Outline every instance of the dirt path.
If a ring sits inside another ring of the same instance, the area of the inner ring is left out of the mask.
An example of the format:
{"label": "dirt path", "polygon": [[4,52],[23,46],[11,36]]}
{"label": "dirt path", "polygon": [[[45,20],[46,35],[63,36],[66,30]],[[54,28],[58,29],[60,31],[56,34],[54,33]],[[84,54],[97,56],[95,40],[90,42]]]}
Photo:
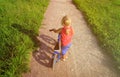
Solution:
{"label": "dirt path", "polygon": [[[87,25],[81,13],[77,10],[75,6],[73,5],[71,0],[51,0],[51,1],[45,14],[45,18],[44,18],[42,26],[40,29],[40,36],[38,36],[38,38],[40,41],[40,48],[32,54],[31,65],[31,72],[28,73],[23,76],[24,77],[120,77],[120,75],[114,67],[115,65],[113,64],[115,64],[111,58],[104,53],[103,52],[99,47],[95,38],[92,34]],[[50,67],[51,61],[52,49],[54,46],[57,38],[57,34],[48,31],[52,28],[57,28],[61,27],[60,22],[62,17],[67,14],[67,15],[70,15],[70,16],[72,20],[72,26],[73,26],[75,31],[75,35],[73,39],[73,43],[71,48],[69,51],[69,57],[66,62],[62,62],[62,61],[58,63],[54,72]]]}

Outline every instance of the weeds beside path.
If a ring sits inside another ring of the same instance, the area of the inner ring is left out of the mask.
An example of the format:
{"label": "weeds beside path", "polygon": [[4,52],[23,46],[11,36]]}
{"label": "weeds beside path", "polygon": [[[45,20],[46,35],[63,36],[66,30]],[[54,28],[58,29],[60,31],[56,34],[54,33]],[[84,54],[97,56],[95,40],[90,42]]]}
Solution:
{"label": "weeds beside path", "polygon": [[[111,58],[100,49],[95,38],[92,34],[87,25],[82,14],[78,11],[74,5],[73,5],[71,0],[51,0],[51,1],[45,14],[45,15],[42,27],[40,29],[40,34],[37,38],[39,39],[40,45],[39,49],[37,51],[33,52],[31,60],[31,71],[23,76],[24,77],[119,77],[120,75],[114,67],[115,67],[114,62]],[[60,23],[62,17],[67,14],[67,15],[71,15],[70,16],[72,20],[72,26],[73,26],[75,31],[75,35],[73,39],[73,43],[71,48],[70,51],[68,60],[65,62],[59,62],[54,71],[50,68],[52,51],[57,39],[57,34],[49,32],[49,29],[54,28],[58,28],[61,26]]]}

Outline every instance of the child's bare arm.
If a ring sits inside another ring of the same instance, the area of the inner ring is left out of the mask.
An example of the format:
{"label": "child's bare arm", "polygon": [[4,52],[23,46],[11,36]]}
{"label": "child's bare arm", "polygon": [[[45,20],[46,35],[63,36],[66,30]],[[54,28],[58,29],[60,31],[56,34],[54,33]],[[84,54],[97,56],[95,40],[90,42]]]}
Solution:
{"label": "child's bare arm", "polygon": [[51,29],[48,31],[52,31],[56,33],[60,33],[62,28],[58,28],[60,29]]}

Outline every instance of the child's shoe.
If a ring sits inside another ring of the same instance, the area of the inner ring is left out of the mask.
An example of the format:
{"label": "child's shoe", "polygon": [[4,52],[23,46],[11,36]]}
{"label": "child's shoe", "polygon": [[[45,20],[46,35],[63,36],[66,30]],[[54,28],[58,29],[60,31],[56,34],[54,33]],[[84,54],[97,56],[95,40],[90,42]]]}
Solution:
{"label": "child's shoe", "polygon": [[60,60],[65,61],[67,60],[62,58],[62,59]]}
{"label": "child's shoe", "polygon": [[63,59],[63,61],[66,61],[66,59]]}
{"label": "child's shoe", "polygon": [[68,59],[68,56],[66,56],[66,59]]}

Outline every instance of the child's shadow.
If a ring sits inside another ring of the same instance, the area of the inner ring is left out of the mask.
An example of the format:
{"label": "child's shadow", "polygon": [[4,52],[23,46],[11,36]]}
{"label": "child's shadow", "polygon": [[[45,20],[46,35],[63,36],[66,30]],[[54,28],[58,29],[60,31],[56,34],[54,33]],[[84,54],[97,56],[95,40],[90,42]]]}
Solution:
{"label": "child's shadow", "polygon": [[[51,57],[53,53],[53,49],[52,48],[48,46],[48,44],[55,45],[56,41],[52,38],[50,36],[44,35],[40,35],[40,45],[39,49],[33,52],[33,56],[38,63],[42,65],[47,67],[51,67],[52,65],[52,60],[51,62],[52,58],[51,60],[52,57]],[[47,43],[47,44],[46,45],[46,43]]]}

